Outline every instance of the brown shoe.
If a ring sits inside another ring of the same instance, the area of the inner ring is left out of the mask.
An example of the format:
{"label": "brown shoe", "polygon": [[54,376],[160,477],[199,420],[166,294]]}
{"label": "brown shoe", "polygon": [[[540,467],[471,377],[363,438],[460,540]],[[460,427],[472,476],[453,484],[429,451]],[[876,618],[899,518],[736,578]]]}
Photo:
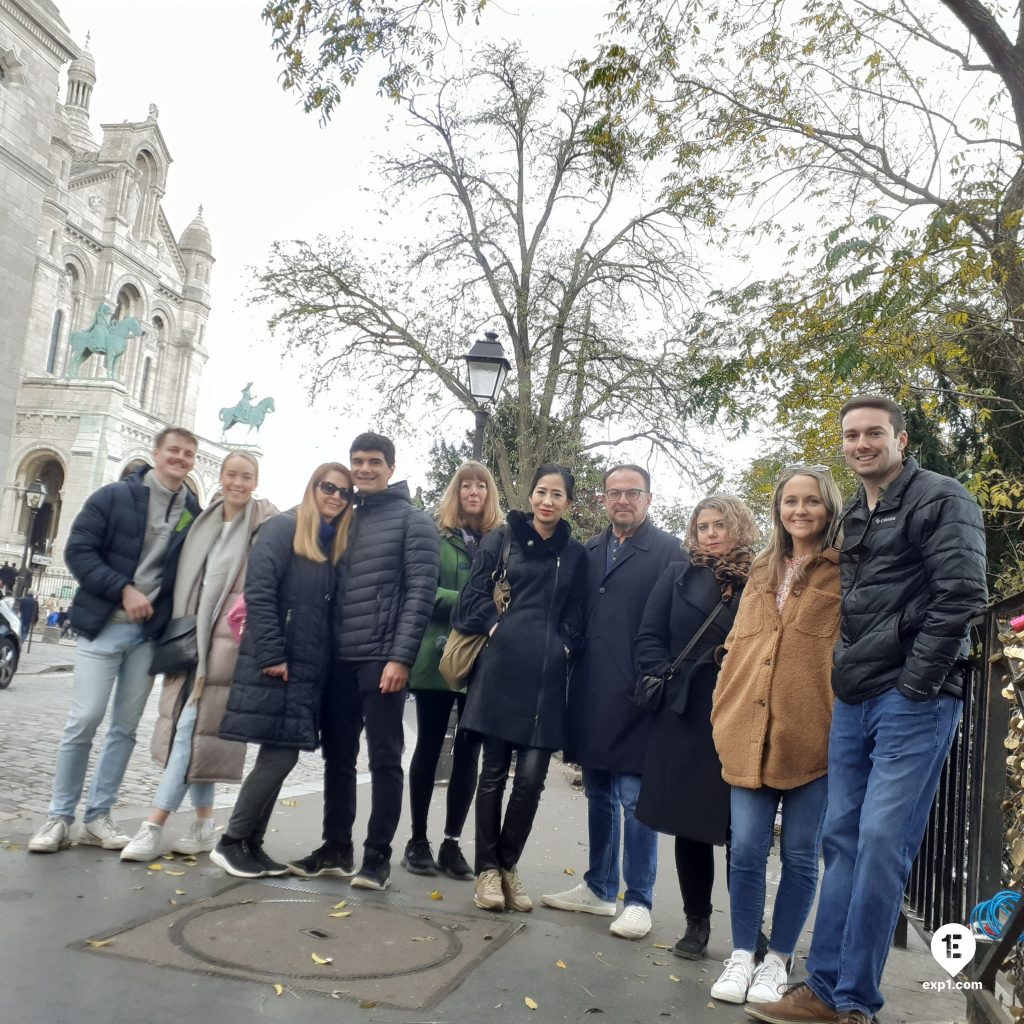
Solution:
{"label": "brown shoe", "polygon": [[519,876],[517,868],[514,867],[508,870],[502,869],[500,873],[501,877],[501,884],[507,909],[511,911],[524,912],[530,912],[533,908],[533,903],[531,899],[526,893]]}
{"label": "brown shoe", "polygon": [[806,983],[799,983],[787,991],[783,997],[773,1003],[747,1004],[743,1008],[749,1016],[769,1024],[833,1024],[837,1021],[836,1010],[821,1000]]}
{"label": "brown shoe", "polygon": [[482,872],[477,876],[475,885],[474,900],[475,905],[482,909],[501,912],[506,909],[501,877],[498,869],[490,869]]}

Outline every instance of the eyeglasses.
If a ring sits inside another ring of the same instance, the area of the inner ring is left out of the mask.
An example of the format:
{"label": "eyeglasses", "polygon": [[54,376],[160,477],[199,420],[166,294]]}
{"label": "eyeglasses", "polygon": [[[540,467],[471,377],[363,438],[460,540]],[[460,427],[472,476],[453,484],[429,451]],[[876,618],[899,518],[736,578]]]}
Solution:
{"label": "eyeglasses", "polygon": [[315,486],[323,493],[328,496],[332,496],[338,494],[343,498],[347,500],[351,499],[354,490],[350,487],[336,485],[329,481],[321,481]]}
{"label": "eyeglasses", "polygon": [[641,489],[634,488],[625,490],[619,489],[609,489],[604,492],[605,497],[612,501],[616,501],[624,497],[630,501],[635,501],[639,500],[641,496],[651,492]]}
{"label": "eyeglasses", "polygon": [[809,470],[817,472],[830,472],[832,467],[822,464],[793,463],[784,467],[783,472],[787,472],[801,470]]}

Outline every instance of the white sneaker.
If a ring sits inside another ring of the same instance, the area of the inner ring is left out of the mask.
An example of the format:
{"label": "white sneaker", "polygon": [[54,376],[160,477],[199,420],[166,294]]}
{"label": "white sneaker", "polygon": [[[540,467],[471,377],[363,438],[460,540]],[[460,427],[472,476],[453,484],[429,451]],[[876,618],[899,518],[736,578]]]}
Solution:
{"label": "white sneaker", "polygon": [[68,848],[70,844],[69,826],[63,818],[50,818],[34,833],[28,844],[28,851],[35,853],[53,853]]}
{"label": "white sneaker", "polygon": [[725,968],[711,990],[711,997],[720,1001],[741,1005],[747,1001],[747,994],[754,974],[753,953],[742,950],[734,950],[731,956],[724,962]]}
{"label": "white sneaker", "polygon": [[652,922],[650,912],[645,906],[637,904],[629,904],[611,924],[609,930],[611,934],[621,938],[633,940],[644,938],[652,929]]}
{"label": "white sneaker", "polygon": [[542,904],[557,909],[613,917],[616,913],[616,905],[614,901],[601,900],[585,882],[567,891],[555,894],[542,895],[541,900]]}
{"label": "white sneaker", "polygon": [[89,822],[83,823],[79,832],[78,841],[79,845],[94,845],[110,850],[121,850],[131,841],[131,837],[121,831],[109,814],[103,814]]}
{"label": "white sneaker", "polygon": [[146,820],[140,827],[138,832],[122,850],[120,856],[121,861],[136,861],[145,862],[152,861],[162,853],[162,827]]}
{"label": "white sneaker", "polygon": [[194,819],[188,831],[176,840],[171,848],[171,852],[187,855],[194,855],[204,852],[211,852],[216,844],[214,819],[210,818]]}
{"label": "white sneaker", "polygon": [[747,996],[748,1001],[752,1003],[773,1003],[782,997],[784,988],[788,982],[787,964],[777,954],[769,953],[755,971]]}

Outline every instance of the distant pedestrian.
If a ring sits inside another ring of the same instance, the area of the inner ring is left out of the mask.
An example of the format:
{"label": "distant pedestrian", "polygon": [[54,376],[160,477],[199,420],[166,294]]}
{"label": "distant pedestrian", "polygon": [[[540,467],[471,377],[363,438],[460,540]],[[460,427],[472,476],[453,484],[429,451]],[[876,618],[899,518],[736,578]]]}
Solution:
{"label": "distant pedestrian", "polygon": [[14,588],[17,577],[17,571],[15,566],[6,561],[0,567],[0,588],[4,593],[9,592]]}
{"label": "distant pedestrian", "polygon": [[28,641],[31,633],[39,619],[39,603],[31,590],[18,600],[17,604],[21,626],[20,635],[23,643]]}

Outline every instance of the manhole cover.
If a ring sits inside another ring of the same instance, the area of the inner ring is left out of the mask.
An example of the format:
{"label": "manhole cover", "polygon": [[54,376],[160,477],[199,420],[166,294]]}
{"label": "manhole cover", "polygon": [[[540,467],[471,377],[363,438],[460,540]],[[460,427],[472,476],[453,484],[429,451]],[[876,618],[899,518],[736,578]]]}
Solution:
{"label": "manhole cover", "polygon": [[107,942],[101,946],[84,942],[73,945],[103,955],[139,960],[152,965],[217,975],[363,1001],[369,1000],[400,1009],[430,1008],[465,979],[468,972],[523,926],[509,918],[472,916],[422,911],[369,900],[349,901],[345,909],[350,916],[331,916],[339,894],[291,893],[256,883],[241,883],[207,899],[99,937]]}

